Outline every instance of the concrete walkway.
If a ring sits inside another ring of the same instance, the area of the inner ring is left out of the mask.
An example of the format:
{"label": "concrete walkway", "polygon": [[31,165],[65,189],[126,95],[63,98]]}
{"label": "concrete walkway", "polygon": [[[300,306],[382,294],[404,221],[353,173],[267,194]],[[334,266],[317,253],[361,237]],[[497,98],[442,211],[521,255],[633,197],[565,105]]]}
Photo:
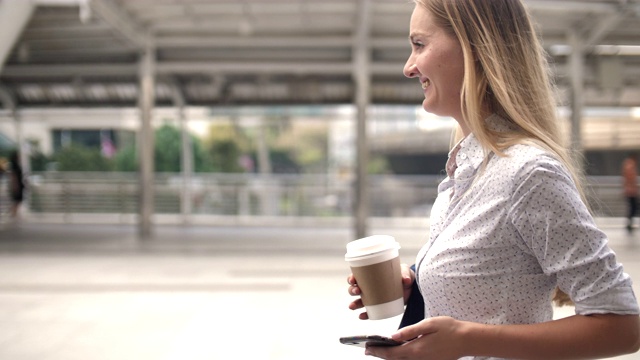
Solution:
{"label": "concrete walkway", "polygon": [[[359,321],[356,313],[347,309],[346,277],[350,270],[343,260],[345,243],[351,240],[351,229],[313,228],[243,228],[159,226],[154,239],[137,240],[137,230],[134,226],[40,224],[23,223],[0,230],[0,360],[71,360],[266,359],[289,360],[312,359],[364,359],[363,350],[338,344],[339,336],[367,333],[391,334],[398,325],[399,318],[376,321]],[[628,236],[620,219],[603,219],[602,224],[627,271],[640,285],[640,231]],[[401,257],[410,264],[428,233],[422,228],[396,226],[392,228],[371,229],[371,233],[384,233],[395,236],[402,245]],[[569,314],[572,309],[562,309],[557,316]],[[619,359],[640,359],[639,354]]]}

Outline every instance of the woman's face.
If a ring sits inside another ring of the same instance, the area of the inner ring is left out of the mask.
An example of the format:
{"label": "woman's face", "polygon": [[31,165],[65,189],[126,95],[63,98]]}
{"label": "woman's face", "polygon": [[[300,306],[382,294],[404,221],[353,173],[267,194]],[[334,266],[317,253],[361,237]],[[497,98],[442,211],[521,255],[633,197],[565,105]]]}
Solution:
{"label": "woman's face", "polygon": [[457,39],[449,35],[442,29],[436,26],[429,11],[421,5],[416,5],[411,18],[409,39],[412,47],[412,51],[403,70],[404,75],[410,78],[417,78],[421,83],[424,94],[423,108],[428,112],[441,116],[450,116],[456,119],[462,125],[462,117],[460,96],[464,77],[464,62],[462,49]]}

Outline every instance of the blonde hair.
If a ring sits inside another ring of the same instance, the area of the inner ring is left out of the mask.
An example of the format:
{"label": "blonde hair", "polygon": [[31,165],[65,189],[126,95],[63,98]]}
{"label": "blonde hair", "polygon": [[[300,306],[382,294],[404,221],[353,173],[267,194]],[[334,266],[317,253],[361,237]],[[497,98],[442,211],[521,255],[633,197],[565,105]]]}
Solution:
{"label": "blonde hair", "polygon": [[[463,120],[486,151],[502,156],[507,148],[516,144],[528,143],[540,146],[556,156],[569,170],[584,202],[587,203],[583,188],[578,157],[571,154],[564,143],[556,112],[555,89],[550,68],[530,15],[520,0],[414,0],[417,4],[425,7],[433,16],[437,25],[459,40],[463,51],[465,71],[461,99]],[[494,131],[485,125],[486,112],[498,114],[512,124],[512,131]]]}

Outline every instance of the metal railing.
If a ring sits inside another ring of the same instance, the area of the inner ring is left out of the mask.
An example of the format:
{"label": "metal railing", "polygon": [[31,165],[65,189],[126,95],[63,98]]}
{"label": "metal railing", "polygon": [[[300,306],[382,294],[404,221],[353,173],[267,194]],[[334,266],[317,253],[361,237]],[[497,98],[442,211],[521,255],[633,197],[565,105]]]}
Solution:
{"label": "metal railing", "polygon": [[[190,178],[190,185],[185,192],[183,176],[176,173],[158,173],[155,179],[155,214],[168,214],[193,216],[210,215],[233,217],[299,217],[336,218],[351,216],[352,208],[353,180],[348,177],[325,175],[272,175],[264,176],[253,174],[193,174]],[[99,173],[47,172],[33,174],[30,178],[28,201],[29,212],[35,214],[101,214],[134,215],[138,213],[138,179],[136,173]],[[422,218],[429,215],[430,208],[436,196],[438,183],[443,176],[410,176],[378,175],[369,177],[370,195],[370,216],[375,217],[413,217]],[[589,177],[587,191],[595,216],[623,216],[625,211],[620,177]],[[6,203],[4,194],[2,204]]]}

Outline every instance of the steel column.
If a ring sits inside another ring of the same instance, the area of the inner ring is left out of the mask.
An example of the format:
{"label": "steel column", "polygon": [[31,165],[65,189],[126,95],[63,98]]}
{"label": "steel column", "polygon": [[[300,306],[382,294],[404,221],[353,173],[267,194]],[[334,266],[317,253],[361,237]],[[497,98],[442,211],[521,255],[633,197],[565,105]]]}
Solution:
{"label": "steel column", "polygon": [[368,162],[369,158],[367,132],[367,111],[371,100],[370,89],[371,85],[370,72],[370,39],[371,5],[370,0],[360,0],[359,4],[357,32],[354,41],[353,73],[355,84],[356,125],[356,175],[354,192],[355,196],[355,211],[354,222],[355,238],[360,238],[367,235],[368,228],[369,206],[370,202],[368,188]]}
{"label": "steel column", "polygon": [[184,97],[179,87],[175,85],[174,90],[174,103],[177,108],[179,121],[181,132],[181,170],[182,176],[181,197],[181,210],[182,220],[184,224],[188,224],[192,210],[192,177],[194,169],[193,152],[192,140],[188,128],[188,120],[186,116],[185,101]]}
{"label": "steel column", "polygon": [[568,33],[568,41],[572,50],[569,59],[569,63],[571,111],[571,131],[570,133],[571,149],[576,157],[581,158],[583,153],[582,136],[582,120],[584,104],[584,93],[585,49],[584,42],[580,36],[575,30]]}
{"label": "steel column", "polygon": [[140,199],[139,198],[140,209],[139,230],[141,238],[146,239],[152,237],[152,218],[154,211],[154,190],[155,186],[154,175],[154,131],[152,125],[152,112],[155,101],[155,48],[152,44],[148,44],[141,55],[139,74],[140,88],[139,101],[141,125],[140,127],[138,144],[140,169],[139,173]]}

